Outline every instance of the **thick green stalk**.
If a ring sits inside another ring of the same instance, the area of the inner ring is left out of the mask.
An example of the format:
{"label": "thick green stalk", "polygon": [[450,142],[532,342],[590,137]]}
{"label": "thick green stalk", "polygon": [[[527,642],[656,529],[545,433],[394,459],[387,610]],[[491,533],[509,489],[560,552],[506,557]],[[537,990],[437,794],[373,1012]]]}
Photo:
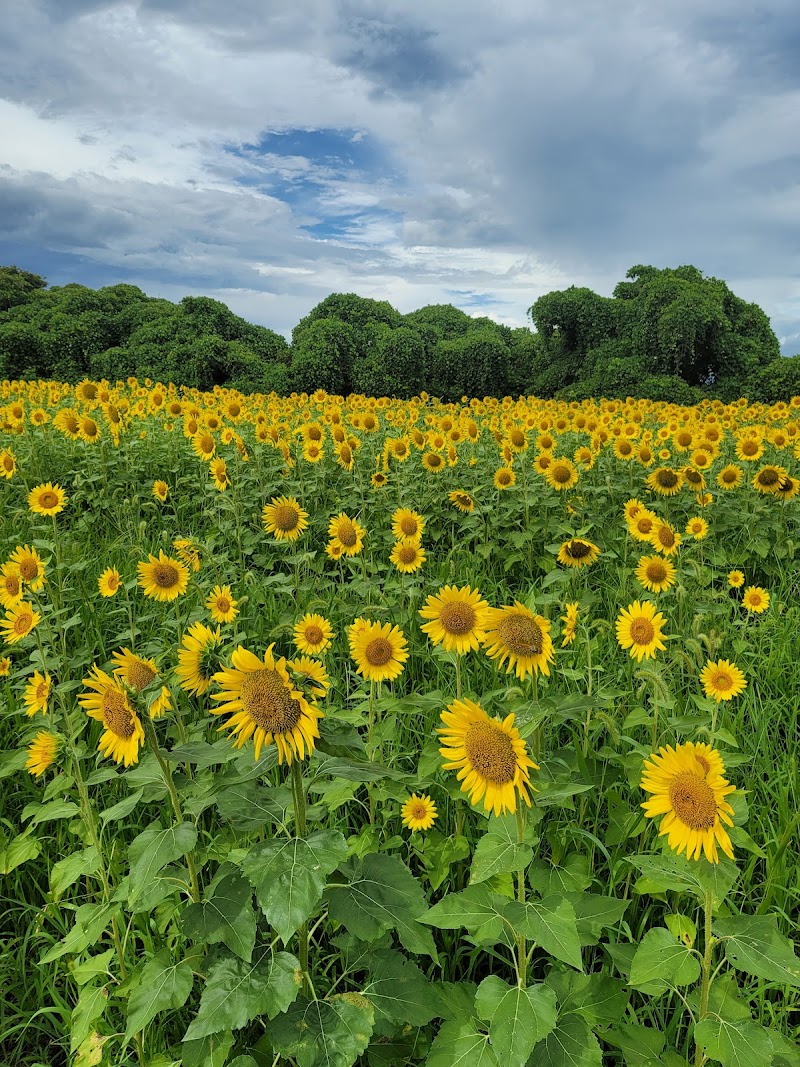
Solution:
{"label": "thick green stalk", "polygon": [[[517,959],[518,981],[520,987],[525,988],[527,984],[527,942],[524,934],[517,934]],[[525,833],[525,811],[521,798],[518,798],[516,811],[517,833],[518,844],[523,844]],[[526,899],[525,870],[518,870],[517,875],[517,899],[523,905]]]}
{"label": "thick green stalk", "polygon": [[[707,1017],[711,980],[712,955],[713,941],[711,929],[712,919],[712,895],[710,890],[706,890],[704,904],[704,952],[702,966],[700,1004],[697,1022],[701,1022]],[[696,1041],[695,1060],[695,1067],[702,1067],[705,1058],[702,1049]]]}
{"label": "thick green stalk", "polygon": [[[306,838],[306,800],[302,772],[302,766],[299,760],[295,759],[292,763],[291,768],[295,815],[295,833],[298,838]],[[298,952],[301,971],[309,988],[311,987],[308,965],[309,939],[308,923],[304,922],[298,932]]]}

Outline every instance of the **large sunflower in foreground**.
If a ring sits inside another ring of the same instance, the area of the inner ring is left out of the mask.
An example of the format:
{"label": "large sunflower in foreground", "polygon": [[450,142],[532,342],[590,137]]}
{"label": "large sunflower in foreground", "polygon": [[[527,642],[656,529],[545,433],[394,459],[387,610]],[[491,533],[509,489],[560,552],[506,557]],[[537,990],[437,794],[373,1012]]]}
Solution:
{"label": "large sunflower in foreground", "polygon": [[67,499],[66,493],[58,484],[44,483],[33,488],[29,493],[27,499],[30,511],[45,516],[54,516],[64,509]]}
{"label": "large sunflower in foreground", "polygon": [[351,654],[357,665],[357,672],[370,681],[394,680],[404,669],[404,664],[408,657],[407,644],[404,634],[399,628],[388,623],[382,624],[375,622],[366,624],[353,633],[350,638]]}
{"label": "large sunflower in foreground", "polygon": [[262,510],[262,522],[267,532],[273,535],[278,540],[297,540],[308,525],[308,514],[293,497],[280,496],[271,499],[270,503],[264,506]]}
{"label": "large sunflower in foreground", "polygon": [[703,685],[706,695],[719,702],[723,700],[729,700],[738,695],[746,688],[747,682],[743,672],[734,663],[724,660],[720,660],[716,662],[709,660],[700,673],[700,680]]}
{"label": "large sunflower in foreground", "polygon": [[[112,654],[112,659],[115,665],[113,669],[116,676],[124,681],[130,688],[139,693],[152,683],[158,676],[158,670],[155,660],[151,658],[144,658],[137,655],[129,648],[125,648]],[[172,704],[168,687],[163,685],[157,698],[150,704],[149,711],[151,718],[158,718],[172,708]]]}
{"label": "large sunflower in foreground", "polygon": [[199,621],[192,624],[184,635],[178,654],[178,665],[174,672],[181,688],[189,694],[199,696],[205,693],[211,685],[214,675],[223,667],[217,650],[222,641],[221,631],[219,625],[215,630]]}
{"label": "large sunflower in foreground", "polygon": [[462,588],[446,585],[440,589],[439,593],[428,596],[425,605],[419,612],[421,618],[429,620],[420,627],[437,644],[441,644],[446,651],[461,654],[478,648],[485,636],[489,607],[488,603],[482,599],[479,591],[468,586]]}
{"label": "large sunflower in foreground", "polygon": [[640,663],[643,658],[655,658],[656,650],[665,650],[666,647],[662,641],[665,618],[661,613],[656,613],[655,605],[648,601],[641,602],[636,601],[621,611],[616,621],[616,634],[619,645],[624,649],[629,649],[631,657],[636,658]]}
{"label": "large sunflower in foreground", "polygon": [[540,769],[528,756],[526,744],[514,725],[514,716],[512,712],[503,720],[490,718],[482,707],[469,699],[455,701],[440,715],[444,726],[437,729],[443,746],[440,750],[444,769],[457,769],[462,791],[468,794],[473,805],[483,801],[484,809],[497,815],[516,811],[518,795],[530,807],[530,769]]}
{"label": "large sunflower in foreground", "polygon": [[148,561],[138,562],[139,584],[146,596],[160,602],[172,601],[185,593],[188,585],[189,575],[188,568],[178,560],[168,556],[160,549],[158,558],[149,554]]}
{"label": "large sunflower in foreground", "polygon": [[668,845],[679,854],[684,852],[689,859],[699,859],[702,853],[710,863],[718,863],[718,847],[732,860],[733,848],[724,824],[732,826],[733,809],[726,799],[736,789],[723,777],[724,765],[719,754],[708,746],[687,742],[674,747],[662,748],[644,763],[641,788],[653,797],[641,805],[648,818],[663,816],[658,836],[668,836]]}
{"label": "large sunflower in foreground", "polygon": [[138,716],[121,684],[94,665],[88,677],[84,678],[84,686],[91,691],[79,696],[78,701],[89,716],[101,722],[105,728],[98,745],[98,751],[127,767],[139,761],[139,746],[144,742],[144,731]]}
{"label": "large sunflower in foreground", "polygon": [[577,568],[593,564],[600,555],[600,548],[593,543],[581,538],[571,538],[560,546],[557,558],[559,562],[568,567]]}
{"label": "large sunflower in foreground", "polygon": [[514,669],[517,677],[522,679],[529,675],[543,674],[549,676],[549,664],[554,660],[552,640],[550,636],[551,623],[516,600],[513,606],[505,606],[499,609],[489,609],[484,643],[487,655],[501,666],[507,661],[507,673]]}
{"label": "large sunflower in foreground", "polygon": [[290,764],[295,759],[302,760],[313,752],[319,734],[318,721],[323,713],[309,703],[292,681],[287,670],[285,658],[275,659],[272,652],[274,645],[269,646],[262,659],[240,645],[232,654],[232,666],[215,673],[214,680],[223,691],[212,695],[212,699],[224,702],[212,710],[212,714],[229,714],[230,718],[219,728],[232,730],[234,748],[241,748],[252,736],[255,747],[255,759],[259,759],[262,748],[275,742],[278,752],[278,762]]}

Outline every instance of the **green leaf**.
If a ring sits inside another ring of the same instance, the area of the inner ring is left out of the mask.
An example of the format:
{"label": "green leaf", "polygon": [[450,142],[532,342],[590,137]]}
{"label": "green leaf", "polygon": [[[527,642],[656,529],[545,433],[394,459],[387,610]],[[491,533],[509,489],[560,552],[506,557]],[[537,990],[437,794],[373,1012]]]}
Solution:
{"label": "green leaf", "polygon": [[77,1050],[73,1063],[73,1067],[97,1067],[102,1062],[104,1045],[110,1040],[109,1036],[104,1037],[96,1032],[91,1032],[85,1039]]}
{"label": "green leaf", "polygon": [[708,1010],[710,1014],[717,1015],[731,1022],[748,1021],[752,1018],[750,1007],[741,996],[734,974],[729,971],[717,977],[711,985]]}
{"label": "green leaf", "polygon": [[559,1019],[555,1027],[542,1042],[535,1047],[531,1062],[538,1067],[602,1067],[602,1052],[599,1044],[585,1019],[575,1014],[566,1014]]}
{"label": "green leaf", "polygon": [[497,874],[523,870],[532,862],[533,852],[530,844],[518,842],[517,822],[515,814],[489,818],[489,830],[479,841],[475,850],[470,872],[470,885],[484,882]]}
{"label": "green leaf", "polygon": [[217,794],[216,801],[221,817],[227,822],[238,829],[244,830],[257,829],[268,824],[285,822],[292,803],[291,790],[284,786],[268,787],[254,781],[246,781],[228,786]]}
{"label": "green leaf", "polygon": [[515,901],[508,902],[505,909],[505,916],[516,930],[535,942],[552,956],[581,971],[583,967],[576,915],[572,904],[564,896],[552,895],[539,902],[522,903]]}
{"label": "green leaf", "polygon": [[426,913],[420,916],[418,921],[441,929],[466,929],[481,942],[497,941],[501,939],[504,925],[504,912],[509,900],[494,892],[486,885],[470,886],[461,892],[448,894]]}
{"label": "green leaf", "polygon": [[664,1034],[654,1028],[635,1023],[624,1023],[601,1034],[603,1041],[613,1047],[619,1048],[623,1055],[627,1067],[644,1067],[661,1062],[659,1058],[665,1042]]}
{"label": "green leaf", "polygon": [[646,933],[635,952],[630,971],[630,985],[643,992],[653,995],[659,995],[671,987],[692,984],[700,976],[700,963],[687,946],[666,928],[653,928]]}
{"label": "green leaf", "polygon": [[75,914],[75,922],[72,928],[62,940],[54,945],[42,956],[40,963],[45,964],[50,963],[66,954],[77,954],[96,942],[111,923],[112,917],[119,914],[120,908],[118,904],[113,902],[106,904],[86,904],[78,908]]}
{"label": "green leaf", "polygon": [[565,897],[572,905],[576,913],[578,931],[582,944],[587,945],[596,944],[604,928],[613,927],[621,920],[630,902],[597,894],[577,893],[566,893]]}
{"label": "green leaf", "polygon": [[143,967],[138,984],[129,995],[126,1035],[126,1041],[146,1027],[158,1012],[167,1008],[174,1009],[182,1007],[191,992],[194,979],[191,965],[186,961],[175,963],[171,958],[169,950],[163,949]]}
{"label": "green leaf", "polygon": [[485,978],[478,988],[475,1001],[475,1009],[480,1018],[489,1023],[489,1036],[492,1047],[499,1061],[506,1067],[524,1067],[535,1044],[546,1036],[556,1025],[557,1013],[555,992],[544,984],[523,989],[519,985],[509,986],[496,975]]}
{"label": "green leaf", "polygon": [[128,900],[131,905],[165,865],[185,855],[194,848],[197,838],[197,830],[193,824],[184,823],[176,827],[162,828],[156,824],[139,834],[131,843],[128,849],[130,867],[128,891]]}
{"label": "green leaf", "polygon": [[[565,971],[563,978],[567,984],[563,992],[555,985],[561,1008],[561,1014],[572,1012],[582,1015],[593,1028],[608,1026],[619,1021],[625,1013],[630,997],[629,991],[622,981],[606,974],[595,973],[585,974]],[[552,980],[548,976],[548,984]]]}
{"label": "green leaf", "polygon": [[316,777],[323,775],[344,779],[351,782],[364,783],[372,782],[387,778],[399,782],[411,780],[411,776],[378,763],[331,757],[327,757],[319,761],[316,770]]}
{"label": "green leaf", "polygon": [[724,1067],[769,1067],[773,1057],[773,1044],[768,1029],[752,1021],[730,1022],[721,1018],[707,1018],[696,1025],[694,1033],[695,1041],[709,1059],[720,1061]]}
{"label": "green leaf", "polygon": [[258,952],[253,963],[248,963],[237,957],[222,958],[210,967],[202,995],[198,1013],[186,1032],[184,1041],[192,1041],[219,1032],[239,1029],[261,1014],[273,1019],[288,1008],[295,1001],[303,982],[298,960],[291,954],[284,952],[273,953],[269,948]]}
{"label": "green leaf", "polygon": [[30,818],[30,828],[42,822],[49,822],[66,818],[71,818],[80,813],[80,808],[74,803],[61,799],[57,799],[45,804],[36,803],[27,805],[23,810],[21,818],[25,821]]}
{"label": "green leaf", "polygon": [[268,1031],[273,1046],[284,1057],[293,1056],[299,1067],[351,1067],[365,1050],[370,1040],[374,1024],[374,1012],[372,1004],[358,993],[346,993],[320,1001],[298,1000],[287,1013],[274,1020]]}
{"label": "green leaf", "polygon": [[77,1002],[71,1013],[70,1026],[70,1048],[73,1053],[81,1046],[93,1029],[95,1021],[102,1015],[108,1002],[108,992],[106,986],[99,986],[87,985],[82,989]]}
{"label": "green leaf", "polygon": [[353,858],[341,867],[342,876],[349,884],[328,888],[327,895],[331,920],[340,922],[353,934],[365,941],[373,941],[386,931],[394,929],[404,947],[410,952],[427,954],[436,959],[436,949],[429,931],[423,928],[417,920],[427,911],[425,899],[420,885],[405,865],[395,856],[369,854],[361,861]]}
{"label": "green leaf", "polygon": [[116,804],[100,813],[100,819],[104,825],[127,817],[136,807],[144,794],[144,789],[138,789]]}
{"label": "green leaf", "polygon": [[532,889],[544,897],[556,893],[573,893],[585,891],[592,883],[588,858],[582,854],[571,854],[560,864],[554,864],[540,860],[535,860],[528,873],[528,881]]}
{"label": "green leaf", "polygon": [[404,957],[401,953],[391,950],[381,950],[371,957],[370,978],[360,992],[373,1004],[376,1019],[385,1019],[391,1022],[408,1023],[417,1027],[423,1026],[442,1013],[435,991],[418,966]]}
{"label": "green leaf", "polygon": [[800,962],[795,955],[792,943],[779,932],[774,916],[741,916],[716,920],[713,926],[714,934],[724,939],[726,957],[733,967],[750,975],[800,988]]}
{"label": "green leaf", "polygon": [[108,975],[111,962],[115,955],[115,950],[111,948],[102,953],[86,958],[82,962],[70,961],[70,972],[77,985],[82,986],[95,977]]}
{"label": "green leaf", "polygon": [[700,900],[704,901],[707,888],[711,891],[713,908],[717,910],[740,875],[735,864],[723,855],[717,864],[708,863],[704,857],[698,860],[690,860],[676,854],[669,853],[661,855],[643,855],[631,857],[628,861],[653,882],[660,894],[669,890],[683,889],[690,892]]}
{"label": "green leaf", "polygon": [[182,1046],[182,1067],[222,1067],[234,1043],[234,1035],[229,1031],[209,1035],[199,1040],[184,1042]]}
{"label": "green leaf", "polygon": [[250,962],[255,942],[256,930],[256,915],[252,903],[252,888],[248,881],[238,872],[234,871],[224,877],[202,903],[189,905],[182,913],[181,920],[184,934],[191,939],[212,944],[223,942],[233,953]]}
{"label": "green leaf", "polygon": [[66,890],[81,877],[93,874],[99,869],[101,861],[96,848],[92,845],[82,851],[74,853],[59,861],[53,867],[50,874],[50,893],[55,901],[60,900]]}
{"label": "green leaf", "polygon": [[41,845],[39,839],[30,835],[27,831],[0,848],[0,874],[6,875],[10,873],[22,864],[32,859],[37,858],[41,851]]}
{"label": "green leaf", "polygon": [[774,1056],[771,1067],[800,1067],[800,1047],[796,1042],[789,1039],[779,1032],[770,1028],[769,1032],[774,1051]]}
{"label": "green leaf", "polygon": [[488,1034],[477,1029],[474,1021],[470,1019],[455,1019],[444,1023],[432,1045],[426,1063],[426,1067],[499,1067],[498,1060],[488,1040]]}
{"label": "green leaf", "polygon": [[254,846],[240,864],[244,873],[254,887],[259,904],[267,919],[285,943],[312,914],[320,902],[327,878],[347,857],[347,847],[344,837],[338,832],[319,831],[308,838],[273,839]]}

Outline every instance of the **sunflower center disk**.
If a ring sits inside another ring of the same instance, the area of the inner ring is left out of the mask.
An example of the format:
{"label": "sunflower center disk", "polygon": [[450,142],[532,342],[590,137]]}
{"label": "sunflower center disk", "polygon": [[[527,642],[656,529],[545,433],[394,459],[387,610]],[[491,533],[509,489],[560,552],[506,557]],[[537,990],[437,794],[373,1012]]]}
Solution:
{"label": "sunflower center disk", "polygon": [[32,616],[26,613],[22,613],[14,620],[14,632],[17,634],[26,634],[29,630],[31,628]]}
{"label": "sunflower center disk", "polygon": [[672,471],[665,471],[667,470],[658,472],[657,479],[659,485],[664,488],[673,488],[677,485],[678,481],[677,475]]}
{"label": "sunflower center disk", "polygon": [[469,727],[464,739],[465,751],[472,766],[483,778],[495,785],[503,785],[513,782],[517,768],[517,759],[511,738],[502,730],[488,723],[480,722]]}
{"label": "sunflower center disk", "polygon": [[315,625],[311,625],[306,628],[305,637],[307,643],[313,645],[318,645],[323,639],[323,634],[321,629]]}
{"label": "sunflower center disk", "polygon": [[391,660],[393,651],[391,643],[386,639],[382,637],[378,637],[369,642],[365,650],[365,655],[371,666],[384,666]]}
{"label": "sunflower center disk", "polygon": [[440,622],[445,631],[451,634],[459,636],[469,633],[474,627],[476,620],[476,614],[473,607],[465,602],[455,601],[445,603],[440,610]]}
{"label": "sunflower center disk", "polygon": [[673,532],[669,529],[665,527],[660,527],[658,534],[659,543],[665,547],[672,547],[675,542],[675,538]]}
{"label": "sunflower center disk", "polygon": [[102,708],[104,725],[118,737],[127,739],[133,736],[134,730],[134,721],[124,698],[120,693],[110,690],[104,695]]}
{"label": "sunflower center disk", "polygon": [[414,562],[416,558],[416,549],[411,546],[404,546],[399,551],[398,555],[401,563],[406,564],[410,564]]}
{"label": "sunflower center disk", "polygon": [[711,684],[712,684],[713,688],[720,692],[727,692],[732,688],[733,682],[731,676],[723,672],[719,672],[713,676]]}
{"label": "sunflower center disk", "polygon": [[292,531],[297,526],[299,517],[295,508],[290,505],[281,505],[275,508],[273,519],[275,526],[279,529],[285,532]]}
{"label": "sunflower center disk", "polygon": [[31,559],[24,559],[20,565],[20,574],[25,581],[29,581],[35,578],[38,574],[38,567],[35,561]]}
{"label": "sunflower center disk", "polygon": [[636,524],[638,532],[645,534],[648,534],[652,531],[653,521],[647,517],[643,517],[638,520]]}
{"label": "sunflower center disk", "polygon": [[414,805],[411,810],[411,817],[416,820],[421,820],[425,819],[428,813],[425,805],[420,803]]}
{"label": "sunflower center disk", "polygon": [[560,484],[566,484],[570,479],[571,475],[571,471],[563,465],[556,465],[552,467],[552,475],[554,480]]}
{"label": "sunflower center disk", "polygon": [[760,484],[767,486],[775,485],[779,480],[778,472],[771,469],[766,469],[760,473],[759,478]]}
{"label": "sunflower center disk", "polygon": [[357,533],[353,523],[342,523],[339,527],[337,534],[339,540],[345,548],[353,547],[357,541]]}
{"label": "sunflower center disk", "polygon": [[694,830],[708,830],[714,826],[717,815],[717,805],[713,790],[701,777],[691,772],[684,772],[674,778],[669,787],[669,796],[674,812],[683,823]]}
{"label": "sunflower center disk", "polygon": [[404,536],[411,537],[416,536],[418,531],[417,523],[414,519],[408,518],[403,518],[400,525]]}
{"label": "sunflower center disk", "polygon": [[150,684],[156,676],[156,672],[145,663],[135,662],[128,667],[127,674],[127,679],[129,684],[138,691],[142,690]]}
{"label": "sunflower center disk", "polygon": [[518,656],[529,656],[541,654],[543,647],[543,637],[541,629],[535,621],[525,616],[512,616],[502,620],[498,627],[498,633],[504,645],[514,654]]}
{"label": "sunflower center disk", "polygon": [[653,639],[655,635],[655,630],[652,623],[647,618],[639,617],[633,620],[630,625],[630,636],[637,645],[648,645]]}
{"label": "sunflower center disk", "polygon": [[650,581],[654,583],[660,583],[666,580],[667,576],[666,568],[661,562],[656,562],[650,564],[647,568],[647,576]]}
{"label": "sunflower center disk", "polygon": [[231,607],[230,602],[227,598],[221,597],[217,599],[217,608],[219,612],[223,613],[227,613]]}
{"label": "sunflower center disk", "polygon": [[243,707],[253,721],[265,731],[278,734],[291,732],[302,717],[299,703],[292,697],[280,675],[274,670],[264,668],[247,674],[241,684],[241,699]]}
{"label": "sunflower center disk", "polygon": [[585,543],[580,541],[572,541],[567,545],[566,550],[569,556],[574,559],[579,559],[583,558],[589,554],[590,550],[589,546]]}
{"label": "sunflower center disk", "polygon": [[49,492],[43,492],[39,499],[40,506],[50,509],[56,506],[58,502],[58,499],[55,493]]}

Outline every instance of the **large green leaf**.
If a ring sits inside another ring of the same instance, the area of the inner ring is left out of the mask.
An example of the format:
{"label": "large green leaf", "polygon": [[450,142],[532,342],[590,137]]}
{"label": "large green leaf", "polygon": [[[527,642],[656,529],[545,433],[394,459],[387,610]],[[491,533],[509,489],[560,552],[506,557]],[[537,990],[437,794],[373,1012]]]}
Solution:
{"label": "large green leaf", "polygon": [[800,986],[800,960],[796,957],[791,942],[781,934],[773,916],[740,916],[716,920],[713,927],[714,933],[724,939],[726,958],[737,969],[754,976],[796,987]]}
{"label": "large green leaf", "polygon": [[581,1016],[574,1014],[567,1014],[560,1017],[555,1027],[542,1042],[535,1047],[531,1062],[538,1067],[602,1067],[602,1052],[599,1044],[588,1024]]}
{"label": "large green leaf", "polygon": [[197,830],[192,823],[184,823],[176,827],[162,828],[156,825],[149,828],[138,835],[129,846],[128,853],[130,868],[128,887],[128,896],[129,904],[133,904],[136,900],[152,882],[160,870],[168,864],[185,855],[194,848],[197,840]]}
{"label": "large green leaf", "polygon": [[92,845],[81,851],[73,853],[54,864],[50,874],[50,892],[56,902],[60,899],[66,890],[80,878],[97,872],[100,866],[101,860],[97,849]]}
{"label": "large green leaf", "polygon": [[666,1038],[659,1030],[636,1023],[623,1023],[603,1033],[602,1038],[604,1042],[621,1050],[627,1067],[647,1067],[661,1062],[660,1057]]}
{"label": "large green leaf", "polygon": [[77,1002],[71,1013],[70,1024],[70,1046],[73,1053],[79,1048],[95,1027],[94,1023],[103,1013],[108,1002],[108,991],[106,987],[89,984],[82,989]]}
{"label": "large green leaf", "polygon": [[488,830],[480,839],[475,850],[470,872],[470,885],[486,881],[497,874],[524,870],[533,859],[533,851],[530,844],[518,842],[517,817],[513,814],[490,818]]}
{"label": "large green leaf", "polygon": [[572,892],[565,895],[575,910],[578,931],[582,945],[592,945],[596,944],[604,928],[615,926],[623,916],[630,902],[597,894]]}
{"label": "large green leaf", "polygon": [[257,829],[269,824],[286,822],[287,812],[292,804],[291,790],[286,786],[268,787],[254,781],[234,782],[220,790],[216,797],[216,803],[221,817],[239,830]]}
{"label": "large green leaf", "polygon": [[724,1019],[717,1017],[703,1020],[696,1025],[694,1033],[695,1041],[708,1058],[719,1061],[725,1067],[768,1067],[772,1060],[774,1051],[769,1030],[753,1021],[730,1022]]}
{"label": "large green leaf", "polygon": [[219,959],[209,970],[197,1015],[187,1030],[184,1041],[190,1042],[218,1032],[239,1029],[261,1014],[273,1019],[288,1008],[295,1000],[302,984],[302,976],[298,960],[291,954],[284,952],[273,953],[270,949],[260,949],[251,964],[235,956]]}
{"label": "large green leaf", "polygon": [[100,937],[111,923],[113,917],[119,914],[120,906],[114,902],[106,904],[85,904],[77,909],[73,926],[63,939],[54,945],[42,956],[40,963],[45,964],[50,963],[66,954],[76,954],[97,943]]}
{"label": "large green leaf", "polygon": [[344,838],[339,832],[319,831],[306,839],[298,838],[276,839],[263,842],[253,847],[242,861],[242,870],[255,889],[257,899],[265,916],[285,943],[313,913],[319,904],[328,877],[347,857],[347,846]]}
{"label": "large green leaf", "polygon": [[0,835],[0,874],[5,875],[10,873],[22,864],[37,857],[41,851],[41,844],[39,839],[27,831],[6,843]]}
{"label": "large green leaf", "polygon": [[478,1030],[474,1021],[470,1019],[455,1019],[444,1023],[433,1043],[426,1062],[426,1067],[499,1067],[498,1060],[485,1032]]}
{"label": "large green leaf", "polygon": [[174,1009],[182,1007],[190,993],[194,979],[191,965],[186,961],[175,963],[167,949],[161,951],[148,962],[143,969],[138,984],[129,995],[126,1035],[126,1041],[145,1028],[159,1011],[167,1008]]}
{"label": "large green leaf", "polygon": [[431,986],[418,966],[398,952],[391,950],[381,950],[371,957],[370,976],[361,993],[373,1004],[376,1019],[383,1018],[391,1022],[408,1023],[416,1027],[423,1026],[442,1013],[435,989]]}
{"label": "large green leaf", "polygon": [[637,948],[632,961],[629,980],[632,987],[651,995],[658,995],[675,986],[689,985],[696,981],[700,974],[700,963],[685,943],[676,937],[667,928],[654,928],[647,932]]}
{"label": "large green leaf", "polygon": [[556,978],[552,973],[548,978],[548,984],[553,984],[558,996],[562,1015],[572,1012],[582,1015],[593,1028],[609,1026],[617,1022],[623,1017],[631,995],[624,982],[607,974],[595,973],[585,974],[572,972],[564,972]]}
{"label": "large green leaf", "polygon": [[282,1056],[294,1058],[299,1067],[351,1067],[365,1050],[370,1040],[374,1024],[374,1008],[365,997],[355,993],[346,993],[319,1001],[298,1000],[287,1013],[275,1019],[268,1029],[268,1035],[274,1047]]}
{"label": "large green leaf", "polygon": [[739,877],[739,871],[735,864],[723,855],[717,864],[708,863],[704,858],[694,861],[673,853],[667,853],[660,855],[642,855],[631,857],[628,861],[654,884],[660,893],[669,890],[682,890],[690,892],[700,900],[704,900],[706,891],[711,891],[713,907],[717,909]]}
{"label": "large green leaf", "polygon": [[478,1016],[489,1024],[489,1036],[492,1047],[500,1063],[507,1067],[524,1067],[535,1044],[542,1039],[555,1027],[557,1017],[556,998],[553,990],[542,984],[522,989],[519,985],[509,986],[497,976],[489,976],[481,983],[476,994],[475,1007]]}
{"label": "large green leaf", "polygon": [[182,1046],[182,1067],[223,1067],[234,1042],[234,1035],[228,1031],[208,1035],[201,1039],[185,1042]]}
{"label": "large green leaf", "polygon": [[485,885],[470,886],[461,892],[448,894],[418,918],[420,922],[442,929],[466,929],[482,942],[495,941],[500,940],[505,923],[504,914],[508,900]]}
{"label": "large green leaf", "polygon": [[183,911],[181,921],[185,935],[191,939],[212,944],[223,942],[233,953],[250,962],[255,941],[256,929],[256,915],[252,903],[252,886],[239,872],[235,871],[227,875],[218,883],[213,892],[200,904],[192,904]]}
{"label": "large green leaf", "polygon": [[579,970],[583,970],[576,915],[572,905],[564,896],[552,895],[539,902],[508,902],[505,911],[506,916],[516,930],[535,942],[552,956]]}

